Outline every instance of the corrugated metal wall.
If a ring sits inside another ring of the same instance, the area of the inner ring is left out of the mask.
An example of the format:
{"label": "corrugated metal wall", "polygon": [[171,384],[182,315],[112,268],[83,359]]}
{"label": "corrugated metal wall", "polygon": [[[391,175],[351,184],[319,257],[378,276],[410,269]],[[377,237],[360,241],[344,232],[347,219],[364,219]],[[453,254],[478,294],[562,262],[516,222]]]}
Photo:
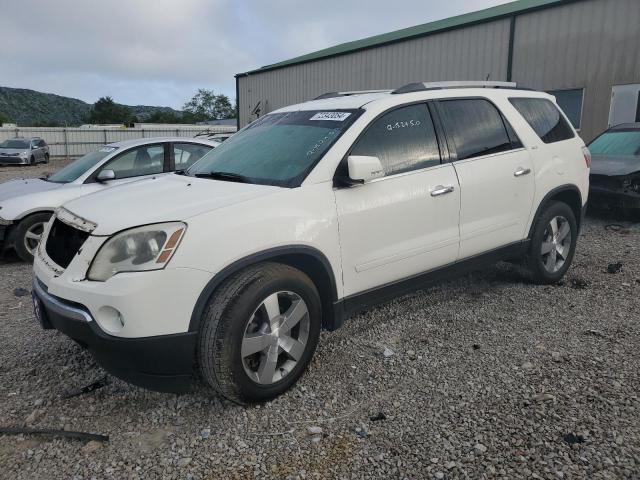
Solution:
{"label": "corrugated metal wall", "polygon": [[[512,79],[521,85],[541,90],[584,88],[581,135],[587,142],[607,127],[612,86],[617,84],[640,83],[640,0],[583,0],[517,16],[513,50]],[[510,22],[509,18],[436,34],[395,44],[238,78],[241,127],[256,117],[249,115],[257,102],[261,102],[263,114],[283,106],[308,100],[322,93],[333,91],[384,88],[393,88],[415,81],[464,80],[484,79],[489,75],[492,80],[505,80],[507,75]]]}
{"label": "corrugated metal wall", "polygon": [[576,88],[584,88],[581,135],[587,142],[607,127],[612,87],[617,84],[640,83],[640,0],[587,0],[517,17],[514,43],[513,80],[523,85],[542,90],[552,90]]}
{"label": "corrugated metal wall", "polygon": [[454,78],[482,80],[489,76],[494,80],[504,80],[506,75],[509,34],[509,19],[433,35],[377,48],[239,78],[239,106],[241,127],[256,117],[249,116],[259,100],[263,107],[262,114],[284,106],[308,100],[329,91],[394,88],[416,81],[435,81]]}

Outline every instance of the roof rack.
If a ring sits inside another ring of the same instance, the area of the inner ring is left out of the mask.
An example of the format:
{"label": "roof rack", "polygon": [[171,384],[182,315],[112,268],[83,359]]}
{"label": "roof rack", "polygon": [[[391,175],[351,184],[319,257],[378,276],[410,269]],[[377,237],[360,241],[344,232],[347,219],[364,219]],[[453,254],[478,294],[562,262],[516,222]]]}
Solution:
{"label": "roof rack", "polygon": [[347,96],[357,95],[361,94],[382,93],[389,93],[393,91],[389,89],[380,89],[378,90],[365,90],[355,91],[333,92],[329,92],[321,95],[313,99],[316,100],[326,99]]}
{"label": "roof rack", "polygon": [[437,90],[451,88],[500,88],[513,89],[517,88],[517,84],[514,82],[492,81],[447,81],[443,82],[426,82],[410,83],[390,92],[393,94],[399,94],[431,90]]}

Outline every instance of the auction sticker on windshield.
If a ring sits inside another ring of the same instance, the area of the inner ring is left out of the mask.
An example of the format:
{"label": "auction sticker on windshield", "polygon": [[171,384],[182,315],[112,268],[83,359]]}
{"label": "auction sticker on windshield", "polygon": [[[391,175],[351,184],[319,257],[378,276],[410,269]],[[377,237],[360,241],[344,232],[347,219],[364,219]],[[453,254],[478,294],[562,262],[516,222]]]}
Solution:
{"label": "auction sticker on windshield", "polygon": [[345,112],[318,112],[309,119],[312,120],[319,120],[324,121],[329,120],[334,121],[338,121],[342,122],[351,115],[351,113]]}

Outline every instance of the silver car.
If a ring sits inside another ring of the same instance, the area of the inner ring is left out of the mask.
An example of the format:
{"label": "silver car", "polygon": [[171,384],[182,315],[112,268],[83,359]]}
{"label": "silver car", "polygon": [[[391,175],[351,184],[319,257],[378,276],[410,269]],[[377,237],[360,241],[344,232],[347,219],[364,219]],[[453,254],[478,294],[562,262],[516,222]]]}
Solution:
{"label": "silver car", "polygon": [[123,141],[109,144],[85,155],[48,177],[29,179],[17,179],[0,184],[0,251],[13,247],[18,255],[26,261],[31,261],[47,222],[55,209],[70,200],[114,186],[175,171],[185,170],[219,144],[203,139],[162,137]]}
{"label": "silver car", "polygon": [[49,148],[46,143],[42,138],[37,137],[27,138],[17,137],[15,138],[6,140],[0,143],[0,165],[20,164],[25,165],[34,165],[38,163],[48,163],[50,155]]}

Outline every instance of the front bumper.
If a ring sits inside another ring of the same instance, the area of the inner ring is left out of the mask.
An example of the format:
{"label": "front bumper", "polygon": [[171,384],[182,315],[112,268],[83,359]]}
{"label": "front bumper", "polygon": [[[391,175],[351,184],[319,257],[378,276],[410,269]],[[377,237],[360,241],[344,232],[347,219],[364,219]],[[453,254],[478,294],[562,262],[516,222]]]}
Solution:
{"label": "front bumper", "polygon": [[603,207],[626,208],[640,209],[640,193],[628,192],[617,190],[613,190],[603,187],[591,185],[589,192],[589,205],[596,207]]}
{"label": "front bumper", "polygon": [[107,372],[130,383],[152,390],[164,392],[182,392],[189,391],[193,385],[195,353],[197,332],[189,332],[177,334],[138,338],[124,338],[112,336],[104,332],[83,305],[72,303],[49,294],[45,285],[36,278],[33,285],[33,293],[36,315],[44,329],[56,329],[86,347],[95,359]]}
{"label": "front bumper", "polygon": [[26,165],[30,163],[29,159],[28,158],[16,157],[0,156],[0,165]]}

